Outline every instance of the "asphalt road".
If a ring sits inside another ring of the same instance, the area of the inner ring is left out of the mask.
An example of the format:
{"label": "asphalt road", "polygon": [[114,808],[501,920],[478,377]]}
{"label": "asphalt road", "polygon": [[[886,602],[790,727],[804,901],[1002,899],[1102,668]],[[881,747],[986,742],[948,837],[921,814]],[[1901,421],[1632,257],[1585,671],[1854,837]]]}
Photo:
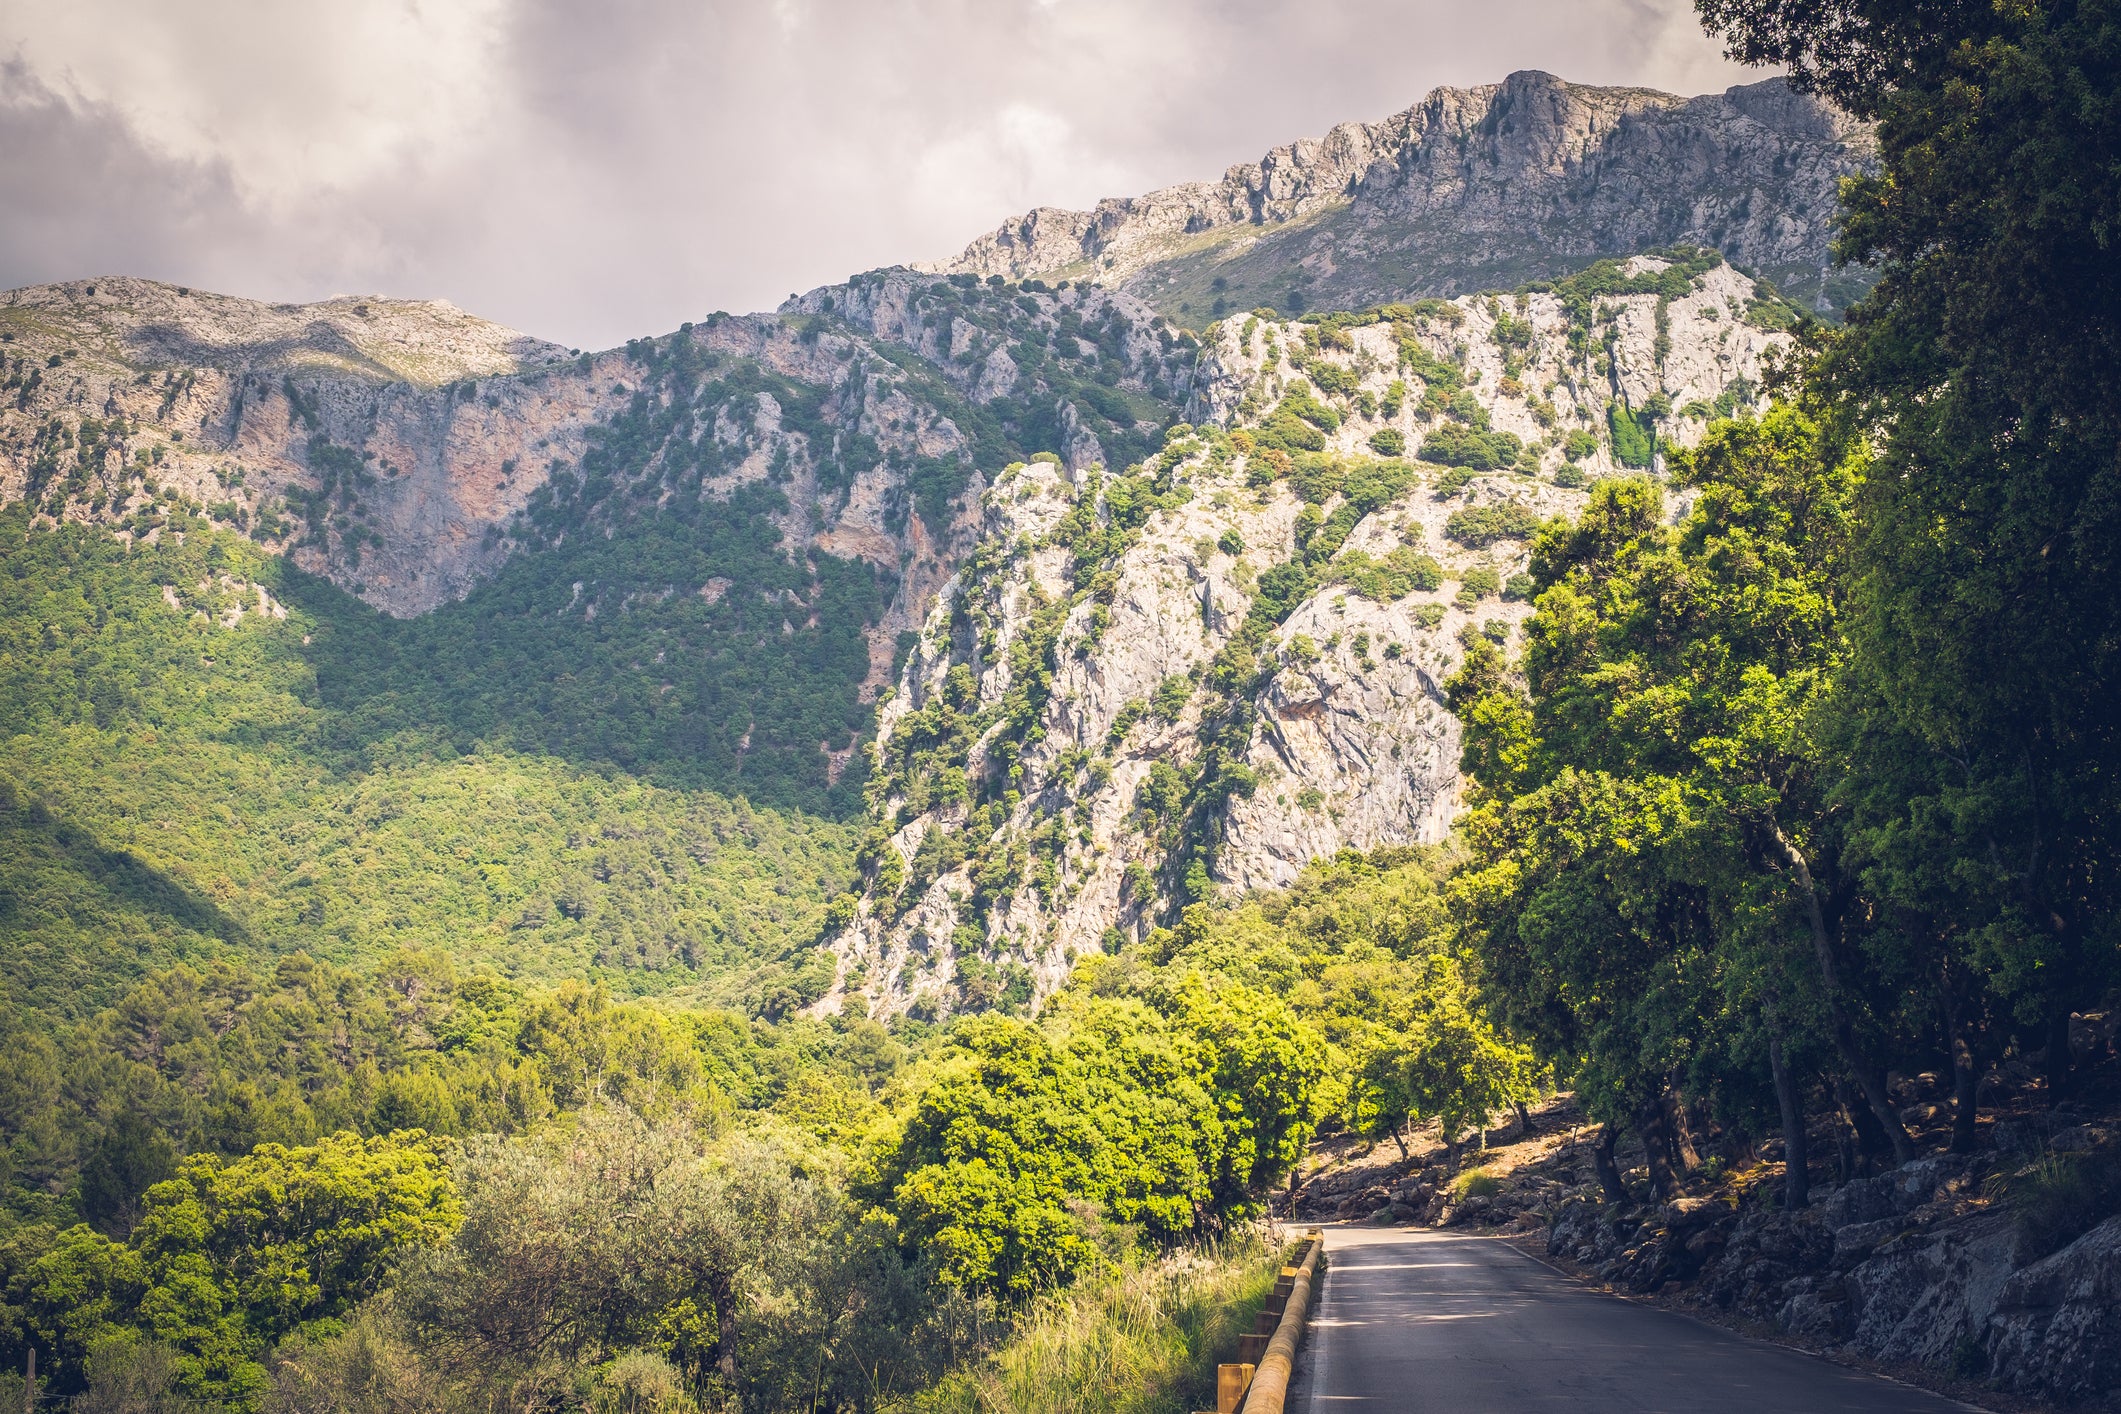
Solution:
{"label": "asphalt road", "polygon": [[1430,1231],[1328,1227],[1326,1238],[1330,1265],[1292,1383],[1289,1414],[1358,1414],[1362,1411],[1666,1411],[1720,1414],[1832,1414],[1836,1411],[1964,1411],[1970,1406],[1588,1289],[1497,1240]]}

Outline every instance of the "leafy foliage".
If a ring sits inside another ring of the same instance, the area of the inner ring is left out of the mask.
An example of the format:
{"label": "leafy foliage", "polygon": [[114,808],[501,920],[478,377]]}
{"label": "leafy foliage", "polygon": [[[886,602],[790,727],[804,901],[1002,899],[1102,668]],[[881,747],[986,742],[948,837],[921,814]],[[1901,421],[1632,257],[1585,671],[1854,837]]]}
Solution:
{"label": "leafy foliage", "polygon": [[1483,547],[1505,539],[1526,539],[1539,524],[1537,514],[1520,502],[1506,500],[1464,508],[1454,512],[1447,520],[1444,533],[1448,538],[1468,546]]}
{"label": "leafy foliage", "polygon": [[[830,824],[489,748],[460,755],[447,738],[411,727],[387,737],[317,681],[337,673],[374,681],[349,643],[381,629],[369,610],[291,573],[230,534],[203,529],[134,547],[81,527],[31,532],[16,519],[0,557],[0,828],[6,839],[0,937],[9,949],[8,990],[17,1001],[71,1015],[106,1002],[145,970],[178,962],[306,949],[316,956],[372,958],[401,946],[446,947],[535,975],[606,975],[630,991],[718,978],[764,997],[792,973],[788,960],[847,876],[848,832]],[[257,609],[281,594],[303,604],[279,619]]]}
{"label": "leafy foliage", "polygon": [[377,1288],[400,1253],[444,1239],[457,1218],[437,1146],[415,1132],[361,1140],[348,1134],[292,1150],[269,1144],[230,1164],[205,1154],[187,1158],[174,1177],[147,1190],[143,1215],[127,1243],[114,1241],[83,1225],[68,1229],[8,1277],[21,1322],[14,1342],[38,1344],[60,1384],[80,1379],[90,1351],[133,1317],[150,1336],[177,1350],[176,1388],[192,1398],[253,1404],[265,1385],[261,1356],[274,1341],[342,1315]]}
{"label": "leafy foliage", "polygon": [[1186,976],[1159,980],[1136,995],[1070,995],[1038,1025],[996,1017],[964,1020],[864,1187],[899,1213],[904,1240],[934,1257],[945,1282],[1021,1297],[1094,1265],[1099,1253],[1075,1206],[1081,1203],[1163,1240],[1215,1227],[1250,1210],[1262,1188],[1295,1161],[1308,1137],[1322,1058],[1317,1040],[1278,1003],[1241,985]]}
{"label": "leafy foliage", "polygon": [[1522,449],[1522,443],[1514,434],[1480,429],[1455,423],[1446,423],[1425,435],[1418,455],[1423,461],[1480,471],[1492,470],[1513,464]]}

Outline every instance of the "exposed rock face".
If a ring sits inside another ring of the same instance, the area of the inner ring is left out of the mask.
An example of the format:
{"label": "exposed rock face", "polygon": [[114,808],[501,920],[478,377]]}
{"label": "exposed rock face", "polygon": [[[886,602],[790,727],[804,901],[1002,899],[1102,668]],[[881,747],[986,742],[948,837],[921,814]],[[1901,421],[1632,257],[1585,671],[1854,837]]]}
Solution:
{"label": "exposed rock face", "polygon": [[[409,614],[461,595],[506,553],[488,532],[518,512],[543,471],[514,474],[535,442],[552,455],[579,454],[581,433],[612,408],[565,350],[469,315],[445,303],[348,297],[305,306],[266,304],[136,279],[103,278],[21,289],[0,294],[0,358],[8,362],[0,402],[0,500],[32,499],[71,519],[134,520],[156,500],[137,483],[152,479],[163,498],[180,495],[292,555],[305,569],[332,575],[389,611]],[[322,490],[326,444],[353,449],[375,484],[321,536],[307,534],[281,511],[291,491],[298,500]],[[118,428],[100,466],[84,465],[82,445],[113,423]]]}
{"label": "exposed rock face", "polygon": [[[1764,355],[1786,337],[1746,322],[1753,282],[1720,264],[1669,291],[1608,295],[1592,329],[1555,293],[1498,302],[1476,297],[1320,334],[1318,325],[1234,318],[1210,332],[1188,406],[1202,433],[1180,429],[1161,455],[1125,478],[1049,462],[1004,469],[984,495],[978,545],[943,590],[881,721],[868,887],[857,915],[838,936],[839,982],[823,1006],[942,1012],[1050,991],[1076,957],[1166,918],[1165,903],[1219,888],[1279,887],[1324,854],[1441,839],[1457,806],[1459,730],[1443,699],[1467,632],[1507,639],[1530,607],[1501,591],[1525,566],[1530,527],[1581,503],[1585,475],[1618,472],[1611,416],[1662,399],[1677,410],[1664,426],[1667,443],[1697,439],[1711,403],[1750,405]],[[1489,475],[1389,460],[1390,494],[1304,486],[1304,468],[1259,440],[1287,421],[1291,396],[1313,409],[1330,467],[1377,465],[1369,448],[1486,429],[1516,460]],[[1269,588],[1308,563],[1304,591],[1264,630],[1246,626]],[[1621,273],[1654,280],[1668,265],[1638,259]],[[1312,564],[1316,535],[1340,536],[1329,560]],[[1449,411],[1440,390],[1464,385]]]}
{"label": "exposed rock face", "polygon": [[2121,1217],[2114,1217],[2051,1256],[2011,1274],[1995,1294],[1983,1334],[1990,1366],[2017,1392],[2043,1394],[2071,1403],[2088,1403],[2121,1395]]}
{"label": "exposed rock face", "polygon": [[[578,355],[437,304],[349,297],[306,306],[270,305],[133,279],[97,279],[0,294],[0,502],[27,498],[49,515],[156,534],[157,512],[180,504],[236,527],[395,616],[418,614],[462,597],[535,537],[525,519],[558,471],[574,476],[643,394],[649,368],[684,345],[699,370],[683,397],[778,379],[807,405],[800,426],[770,389],[698,409],[716,453],[711,495],[772,478],[792,505],[778,522],[791,557],[810,550],[871,561],[894,585],[891,611],[871,636],[877,682],[888,676],[895,635],[916,625],[956,555],[953,498],[996,438],[972,409],[1029,407],[1079,462],[1102,456],[1100,437],[1153,427],[1186,397],[1194,350],[1130,297],[1095,289],[1024,296],[898,270],[811,293],[777,314],[713,320],[618,350]],[[911,514],[910,472],[961,467],[925,518]],[[1069,400],[1076,388],[1094,385],[1103,414]],[[658,452],[636,477],[670,460]],[[660,407],[681,393],[658,387]],[[1094,337],[1064,349],[1078,329]]]}
{"label": "exposed rock face", "polygon": [[1550,1253],[1579,1263],[1618,1285],[1646,1291],[1691,1281],[1709,1302],[1833,1351],[1969,1377],[1986,1376],[2009,1391],[2063,1404],[2103,1406],[2121,1393],[2121,1218],[2111,1218],[2044,1258],[2030,1261],[2008,1212],[1984,1206],[1976,1198],[1986,1161],[1941,1155],[1831,1191],[1815,1207],[1795,1215],[1697,1198],[1646,1210],[1625,1210],[1577,1197],[1556,1207],[1546,1241]]}
{"label": "exposed rock face", "polygon": [[1577,86],[1541,72],[1519,72],[1498,85],[1436,90],[1416,106],[1379,123],[1342,123],[1322,139],[1294,142],[1210,181],[1104,201],[1089,212],[1039,208],[980,238],[939,270],[1094,279],[1119,286],[1192,323],[1263,303],[1278,308],[1358,308],[1389,300],[1499,288],[1563,274],[1594,259],[1679,243],[1707,245],[1825,309],[1862,285],[1827,268],[1838,180],[1871,165],[1875,148],[1867,128],[1776,79],[1690,99],[1647,90]]}

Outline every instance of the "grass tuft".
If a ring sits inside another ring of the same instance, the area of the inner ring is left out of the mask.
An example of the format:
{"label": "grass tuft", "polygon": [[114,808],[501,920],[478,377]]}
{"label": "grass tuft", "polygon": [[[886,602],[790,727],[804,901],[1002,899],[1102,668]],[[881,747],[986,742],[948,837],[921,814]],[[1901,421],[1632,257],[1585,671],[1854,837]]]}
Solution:
{"label": "grass tuft", "polygon": [[1253,1237],[1148,1263],[1132,1263],[1043,1298],[1026,1310],[1007,1342],[985,1359],[955,1372],[910,1405],[918,1414],[1177,1414],[1214,1405],[1215,1365],[1234,1358],[1238,1335],[1249,1330],[1272,1288],[1282,1258]]}

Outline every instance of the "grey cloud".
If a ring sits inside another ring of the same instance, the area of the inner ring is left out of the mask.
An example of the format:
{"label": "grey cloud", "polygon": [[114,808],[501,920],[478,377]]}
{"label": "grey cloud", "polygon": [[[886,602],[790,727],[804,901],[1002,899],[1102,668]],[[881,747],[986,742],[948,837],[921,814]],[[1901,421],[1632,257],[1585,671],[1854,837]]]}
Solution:
{"label": "grey cloud", "polygon": [[[336,40],[319,21],[302,62],[330,76],[317,112],[294,81],[255,85],[256,41],[218,53],[210,35],[184,34],[181,64],[108,71],[76,32],[52,33],[22,0],[0,0],[0,39],[23,55],[0,74],[0,284],[123,271],[279,299],[357,290],[443,298],[546,337],[597,347],[723,308],[752,309],[866,267],[943,255],[1030,204],[1075,205],[1219,172],[1284,141],[1404,108],[1437,84],[1489,82],[1516,68],[1543,67],[1573,79],[1699,91],[1743,80],[1699,33],[1684,0],[1489,0],[1478,8],[1436,0],[959,0],[620,0],[590,8],[558,0],[495,0],[476,42],[448,50],[478,111],[422,127],[391,106],[433,101],[432,88],[396,93],[389,57],[348,45],[348,73],[330,72]],[[289,166],[246,141],[244,124],[282,123],[302,140],[273,147],[322,154],[358,146],[374,113],[393,117],[390,160]],[[156,0],[76,0],[108,14],[110,31],[169,14]],[[196,24],[241,26],[244,7],[198,10]],[[272,42],[302,39],[283,11]],[[189,126],[147,116],[207,113]]]}

